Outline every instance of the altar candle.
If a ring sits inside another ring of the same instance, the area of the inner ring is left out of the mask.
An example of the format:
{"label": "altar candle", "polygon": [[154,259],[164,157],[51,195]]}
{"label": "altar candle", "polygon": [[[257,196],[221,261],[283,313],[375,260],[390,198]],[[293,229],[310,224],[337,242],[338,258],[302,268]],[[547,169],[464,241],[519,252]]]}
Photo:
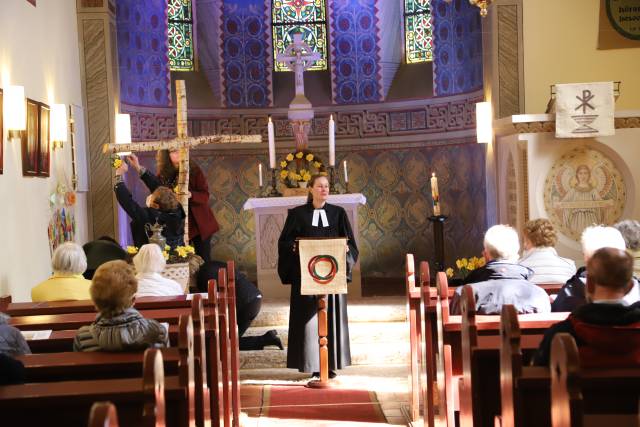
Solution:
{"label": "altar candle", "polygon": [[345,160],[343,161],[344,177],[345,183],[346,183],[350,182],[348,180],[347,165],[347,161]]}
{"label": "altar candle", "polygon": [[259,187],[262,187],[263,185],[263,168],[262,163],[259,163],[258,173],[259,177]]}
{"label": "altar candle", "polygon": [[335,166],[335,123],[333,119],[333,116],[331,114],[329,121],[329,166]]}
{"label": "altar candle", "polygon": [[269,165],[271,169],[275,169],[276,162],[275,157],[275,136],[273,122],[269,116],[268,127],[269,161]]}
{"label": "altar candle", "polygon": [[437,178],[435,172],[433,172],[432,175],[431,180],[431,189],[433,202],[434,214],[435,216],[439,216],[440,214],[439,196],[438,183]]}

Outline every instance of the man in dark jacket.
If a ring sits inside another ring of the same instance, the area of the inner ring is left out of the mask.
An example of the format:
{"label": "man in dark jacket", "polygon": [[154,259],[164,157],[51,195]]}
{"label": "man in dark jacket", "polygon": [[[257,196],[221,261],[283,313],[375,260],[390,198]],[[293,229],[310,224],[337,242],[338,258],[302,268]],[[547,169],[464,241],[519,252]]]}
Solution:
{"label": "man in dark jacket", "polygon": [[[619,231],[612,227],[595,226],[584,229],[581,239],[582,250],[585,262],[588,264],[589,260],[594,253],[601,248],[607,247],[621,250],[625,250],[625,242]],[[570,278],[558,293],[556,298],[552,304],[552,311],[556,312],[571,311],[587,303],[585,287],[587,272],[585,267],[580,267],[574,276]],[[624,298],[629,305],[640,300],[640,287],[636,279],[633,279],[633,285]]]}
{"label": "man in dark jacket", "polygon": [[173,248],[184,245],[184,227],[186,215],[172,190],[166,187],[157,187],[147,199],[147,207],[141,207],[134,199],[124,183],[123,176],[129,168],[125,162],[116,170],[116,183],[114,189],[118,202],[131,218],[131,230],[135,246],[140,247],[145,244],[149,243],[146,231],[146,224],[152,225],[157,222],[164,227],[162,233],[166,240],[166,244]]}
{"label": "man in dark jacket", "polygon": [[[513,304],[519,313],[538,313],[550,311],[550,304],[548,295],[544,290],[527,279],[533,275],[533,271],[516,263],[518,258],[519,246],[518,235],[514,229],[505,225],[496,225],[488,229],[484,238],[484,248],[483,255],[488,263],[472,278],[473,282],[469,284],[473,289],[476,302],[476,309],[478,314],[500,314],[503,304]],[[462,287],[458,287],[454,294],[450,307],[450,314],[460,314]]]}
{"label": "man in dark jacket", "polygon": [[588,261],[586,287],[588,302],[574,310],[567,319],[554,325],[547,331],[533,360],[534,365],[546,366],[549,364],[551,344],[554,335],[561,332],[569,333],[574,337],[580,350],[582,366],[606,365],[627,366],[640,366],[640,301],[630,305],[623,299],[634,285],[632,278],[633,266],[633,259],[626,251],[609,247],[598,249]]}

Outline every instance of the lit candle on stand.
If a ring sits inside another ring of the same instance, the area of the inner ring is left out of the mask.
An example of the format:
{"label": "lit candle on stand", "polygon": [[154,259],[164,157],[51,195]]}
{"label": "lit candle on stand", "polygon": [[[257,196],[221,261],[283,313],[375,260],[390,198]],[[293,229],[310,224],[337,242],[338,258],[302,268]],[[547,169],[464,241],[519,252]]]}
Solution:
{"label": "lit candle on stand", "polygon": [[275,157],[275,136],[273,123],[270,116],[269,118],[268,125],[268,131],[269,165],[271,169],[275,169],[276,162]]}
{"label": "lit candle on stand", "polygon": [[329,121],[329,166],[335,166],[335,123],[333,119],[333,116],[331,114]]}
{"label": "lit candle on stand", "polygon": [[437,178],[435,172],[432,173],[431,182],[431,189],[433,202],[434,216],[440,216],[440,215],[439,192]]}
{"label": "lit candle on stand", "polygon": [[348,180],[347,165],[347,161],[345,160],[343,161],[344,177],[345,183],[346,183],[350,182]]}
{"label": "lit candle on stand", "polygon": [[263,187],[263,168],[262,163],[259,163],[258,173],[259,177],[259,187]]}

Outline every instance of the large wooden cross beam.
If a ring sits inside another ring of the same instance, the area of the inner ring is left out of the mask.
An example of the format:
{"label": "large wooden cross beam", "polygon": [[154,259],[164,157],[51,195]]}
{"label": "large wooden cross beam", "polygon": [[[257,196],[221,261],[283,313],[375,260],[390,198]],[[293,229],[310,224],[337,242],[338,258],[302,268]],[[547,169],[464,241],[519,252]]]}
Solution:
{"label": "large wooden cross beam", "polygon": [[177,193],[178,199],[186,214],[184,241],[188,244],[188,205],[189,193],[188,189],[189,173],[189,149],[198,145],[226,143],[259,143],[263,141],[261,135],[209,135],[197,137],[189,137],[187,129],[187,105],[185,84],[184,80],[176,80],[177,115],[176,120],[177,138],[169,140],[151,141],[123,144],[110,143],[103,146],[103,154],[114,154],[126,152],[137,152],[178,149],[180,154]]}

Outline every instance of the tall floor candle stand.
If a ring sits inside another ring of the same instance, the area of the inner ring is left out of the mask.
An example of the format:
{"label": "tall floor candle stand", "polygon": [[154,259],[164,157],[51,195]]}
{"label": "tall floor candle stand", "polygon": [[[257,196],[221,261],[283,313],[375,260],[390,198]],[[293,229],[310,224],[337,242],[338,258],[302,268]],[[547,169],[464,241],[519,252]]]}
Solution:
{"label": "tall floor candle stand", "polygon": [[283,195],[281,193],[277,191],[276,170],[277,169],[273,168],[271,170],[271,190],[268,194],[268,197],[279,197]]}
{"label": "tall floor candle stand", "polygon": [[431,216],[427,219],[432,222],[433,226],[433,232],[435,255],[435,265],[436,271],[445,271],[444,254],[444,223],[448,217],[444,215],[438,215],[436,216]]}

